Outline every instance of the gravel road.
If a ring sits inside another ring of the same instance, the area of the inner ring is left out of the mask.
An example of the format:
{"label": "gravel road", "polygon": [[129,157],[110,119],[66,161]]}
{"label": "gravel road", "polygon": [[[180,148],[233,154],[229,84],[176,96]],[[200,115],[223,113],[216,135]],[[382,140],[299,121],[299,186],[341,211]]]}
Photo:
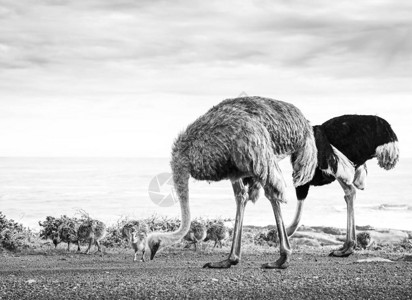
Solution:
{"label": "gravel road", "polygon": [[209,253],[174,249],[166,253],[160,253],[153,262],[132,262],[132,253],[111,253],[86,255],[60,252],[30,255],[0,256],[0,299],[167,299],[171,298],[180,299],[313,299],[412,299],[412,263],[404,261],[357,263],[357,260],[375,256],[393,259],[400,258],[400,254],[396,255],[360,252],[348,258],[338,258],[328,257],[329,249],[308,251],[300,250],[293,252],[290,268],[284,270],[264,270],[259,268],[262,263],[275,260],[278,254],[277,250],[268,249],[258,252],[248,251],[244,253],[242,263],[229,269],[221,270],[201,268],[204,263],[224,259],[227,255],[227,249]]}

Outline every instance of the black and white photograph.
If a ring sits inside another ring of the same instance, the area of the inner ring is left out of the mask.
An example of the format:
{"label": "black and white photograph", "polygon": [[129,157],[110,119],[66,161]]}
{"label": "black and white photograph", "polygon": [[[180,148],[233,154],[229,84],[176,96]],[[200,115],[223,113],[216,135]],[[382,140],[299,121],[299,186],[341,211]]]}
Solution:
{"label": "black and white photograph", "polygon": [[412,1],[244,0],[240,1],[90,0],[0,0],[0,299],[412,299]]}

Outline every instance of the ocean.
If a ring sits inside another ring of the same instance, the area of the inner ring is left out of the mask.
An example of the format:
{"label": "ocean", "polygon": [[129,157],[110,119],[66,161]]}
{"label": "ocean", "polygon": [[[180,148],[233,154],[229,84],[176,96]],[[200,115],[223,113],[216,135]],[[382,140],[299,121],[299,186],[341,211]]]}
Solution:
{"label": "ocean", "polygon": [[[43,220],[48,216],[79,216],[79,211],[84,210],[92,217],[111,225],[121,218],[144,218],[155,214],[159,216],[180,217],[180,209],[178,203],[167,207],[158,203],[159,199],[153,194],[167,194],[166,190],[153,190],[154,178],[163,178],[159,174],[170,173],[169,159],[165,158],[9,158],[0,158],[0,211],[7,216],[35,230],[39,229],[38,222]],[[357,225],[369,225],[381,228],[412,230],[412,203],[411,198],[412,158],[401,159],[395,169],[388,171],[379,168],[375,159],[368,162],[368,174],[366,190],[357,192],[355,203],[355,221]],[[301,224],[313,226],[330,226],[346,228],[346,206],[341,187],[335,182],[329,185],[321,187],[312,187],[306,200]],[[192,218],[200,217],[209,218],[221,217],[226,218],[235,218],[235,202],[230,181],[212,182],[211,183],[190,179],[190,203]],[[256,204],[249,203],[246,208],[244,224],[255,225],[263,226],[275,223],[273,212],[269,202],[262,193]],[[283,218],[287,226],[294,214],[296,199],[291,178],[291,168],[287,158],[281,162],[281,168],[288,186],[288,203],[282,205]],[[149,196],[149,185],[151,192]]]}

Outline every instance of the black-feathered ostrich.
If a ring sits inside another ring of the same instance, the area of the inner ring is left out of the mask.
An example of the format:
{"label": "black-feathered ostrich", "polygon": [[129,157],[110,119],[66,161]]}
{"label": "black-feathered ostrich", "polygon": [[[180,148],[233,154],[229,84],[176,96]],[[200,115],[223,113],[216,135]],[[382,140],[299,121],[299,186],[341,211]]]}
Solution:
{"label": "black-feathered ostrich", "polygon": [[343,115],[329,120],[321,125],[313,127],[318,153],[318,166],[312,180],[304,185],[296,187],[296,193],[298,201],[295,217],[291,224],[286,230],[289,237],[297,230],[301,218],[303,203],[308,194],[310,186],[319,186],[331,183],[336,179],[342,187],[345,194],[344,198],[347,204],[347,234],[345,243],[341,248],[332,252],[331,256],[343,257],[352,254],[356,245],[354,210],[353,203],[356,196],[356,188],[364,190],[367,172],[366,161],[376,156],[379,166],[387,170],[392,169],[397,164],[399,157],[398,139],[388,122],[380,117],[368,115]]}
{"label": "black-feathered ostrich", "polygon": [[244,211],[248,200],[255,202],[258,198],[259,190],[262,185],[273,208],[280,241],[280,257],[277,261],[263,265],[264,268],[287,268],[291,250],[282,217],[280,203],[284,201],[285,183],[277,162],[286,156],[291,155],[294,185],[299,186],[308,182],[313,176],[317,163],[317,153],[312,128],[301,112],[292,104],[260,97],[244,97],[223,101],[198,119],[179,135],[173,146],[171,165],[175,188],[180,201],[182,223],[178,230],[172,233],[153,233],[148,236],[148,250],[153,258],[158,250],[175,243],[185,236],[190,226],[190,216],[188,186],[190,176],[198,180],[219,181],[225,179],[231,179],[237,205],[232,247],[228,259],[218,262],[207,263],[204,267],[215,268],[228,268],[239,263],[241,255],[241,240]]}

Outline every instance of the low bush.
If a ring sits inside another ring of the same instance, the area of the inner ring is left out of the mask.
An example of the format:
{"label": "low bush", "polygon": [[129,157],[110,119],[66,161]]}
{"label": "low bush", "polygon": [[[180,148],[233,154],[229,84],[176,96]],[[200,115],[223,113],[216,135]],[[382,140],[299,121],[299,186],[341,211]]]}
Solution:
{"label": "low bush", "polygon": [[7,219],[5,215],[0,211],[0,250],[5,250],[14,251],[19,250],[22,248],[28,247],[31,239],[34,235],[30,230],[24,227],[20,224],[11,219]]}

